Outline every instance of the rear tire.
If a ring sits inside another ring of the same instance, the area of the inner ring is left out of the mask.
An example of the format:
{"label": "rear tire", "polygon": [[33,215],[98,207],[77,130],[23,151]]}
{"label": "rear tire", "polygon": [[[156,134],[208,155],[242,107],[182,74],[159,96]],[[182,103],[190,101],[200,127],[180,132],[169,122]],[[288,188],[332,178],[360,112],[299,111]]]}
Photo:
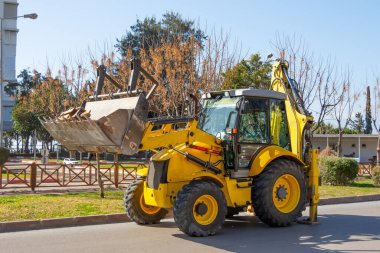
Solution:
{"label": "rear tire", "polygon": [[124,197],[124,203],[127,216],[138,224],[144,225],[145,224],[152,224],[159,223],[159,221],[165,217],[168,212],[167,210],[159,207],[150,206],[145,204],[143,193],[143,179],[135,179],[132,183],[128,185]]}
{"label": "rear tire", "polygon": [[253,182],[252,196],[253,206],[255,213],[259,218],[262,221],[270,226],[277,227],[281,227],[288,226],[299,217],[300,217],[305,209],[307,200],[307,180],[304,172],[301,166],[292,161],[284,159],[279,159],[270,163],[261,174],[256,177]]}
{"label": "rear tire", "polygon": [[227,207],[225,197],[220,188],[212,182],[204,181],[194,181],[183,187],[181,191],[178,194],[174,204],[173,212],[175,221],[180,230],[191,236],[200,237],[213,235],[219,231],[225,219],[227,212]]}

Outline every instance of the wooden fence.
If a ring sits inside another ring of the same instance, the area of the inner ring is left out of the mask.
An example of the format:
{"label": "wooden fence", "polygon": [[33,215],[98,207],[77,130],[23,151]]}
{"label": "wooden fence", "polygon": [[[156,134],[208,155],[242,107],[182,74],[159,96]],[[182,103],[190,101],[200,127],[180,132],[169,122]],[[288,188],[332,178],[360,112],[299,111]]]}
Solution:
{"label": "wooden fence", "polygon": [[359,169],[358,176],[371,176],[372,174],[372,172],[376,165],[376,163],[372,162],[369,162],[365,163],[359,163]]}
{"label": "wooden fence", "polygon": [[[34,163],[26,164],[16,163],[14,164],[5,164],[4,166],[0,166],[1,170],[0,177],[0,189],[19,188],[30,188],[33,192],[36,187],[74,187],[97,186],[97,174],[98,172],[97,165],[92,163],[72,166],[63,164],[40,164]],[[135,179],[137,170],[146,166],[146,164],[142,162],[132,162],[122,163],[117,162],[113,163],[101,163],[99,172],[105,185],[113,186],[117,188],[130,182]],[[359,163],[359,169],[358,176],[370,176],[375,165],[374,163]]]}
{"label": "wooden fence", "polygon": [[39,164],[35,163],[25,164],[5,164],[4,166],[0,166],[1,170],[0,177],[0,189],[11,188],[30,188],[33,192],[36,187],[75,187],[92,186],[97,185],[97,173],[100,173],[105,186],[106,185],[111,185],[117,188],[121,185],[126,184],[135,179],[137,170],[146,166],[146,164],[142,162],[133,162],[121,163],[101,163],[99,171],[97,168],[97,164],[91,164],[93,163],[72,166],[64,164]]}

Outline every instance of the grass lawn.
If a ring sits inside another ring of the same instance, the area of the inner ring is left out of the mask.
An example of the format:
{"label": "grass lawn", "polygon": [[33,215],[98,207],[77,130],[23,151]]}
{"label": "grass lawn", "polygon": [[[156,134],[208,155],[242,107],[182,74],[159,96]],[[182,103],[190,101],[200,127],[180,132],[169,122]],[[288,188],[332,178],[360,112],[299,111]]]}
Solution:
{"label": "grass lawn", "polygon": [[[119,213],[124,213],[124,209],[122,200],[124,191],[118,190],[116,191],[106,191],[106,199],[101,199],[96,192],[86,193],[77,193],[55,194],[37,195],[0,196],[0,222],[20,220],[31,220],[66,217]],[[374,187],[371,180],[361,180],[349,186],[321,186],[319,191],[322,198],[345,196],[350,196],[374,194],[380,194],[380,188]]]}
{"label": "grass lawn", "polygon": [[336,197],[351,196],[369,195],[372,194],[380,194],[380,187],[376,187],[374,186],[372,181],[370,180],[361,180],[356,182],[349,186],[332,186],[326,185],[320,186],[319,191],[321,199],[322,198]]}
{"label": "grass lawn", "polygon": [[60,194],[32,195],[0,196],[0,222],[20,220],[34,220],[50,218],[56,218],[78,216],[85,216],[102,214],[123,213],[124,211],[122,199],[123,197],[123,193],[122,189],[117,191],[106,191],[106,199],[101,199],[98,193],[94,192],[88,193],[74,193]]}
{"label": "grass lawn", "polygon": [[[6,179],[7,177],[7,173],[2,173],[2,179]],[[10,179],[15,177],[15,175],[11,173],[9,173],[9,177]],[[25,174],[20,174],[20,175],[17,176],[21,178],[23,179],[24,175]],[[30,174],[28,173],[26,173],[26,177],[28,178]]]}

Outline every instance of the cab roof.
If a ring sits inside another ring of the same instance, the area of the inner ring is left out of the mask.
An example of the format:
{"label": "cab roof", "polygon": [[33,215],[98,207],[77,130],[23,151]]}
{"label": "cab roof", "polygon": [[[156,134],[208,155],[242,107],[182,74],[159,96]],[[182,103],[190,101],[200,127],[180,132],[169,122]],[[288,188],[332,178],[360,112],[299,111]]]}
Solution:
{"label": "cab roof", "polygon": [[232,90],[214,91],[206,93],[201,97],[204,98],[213,98],[218,96],[235,97],[243,96],[246,97],[269,98],[283,100],[287,98],[286,94],[279,92],[271,90],[259,89],[247,88],[249,89],[236,89]]}

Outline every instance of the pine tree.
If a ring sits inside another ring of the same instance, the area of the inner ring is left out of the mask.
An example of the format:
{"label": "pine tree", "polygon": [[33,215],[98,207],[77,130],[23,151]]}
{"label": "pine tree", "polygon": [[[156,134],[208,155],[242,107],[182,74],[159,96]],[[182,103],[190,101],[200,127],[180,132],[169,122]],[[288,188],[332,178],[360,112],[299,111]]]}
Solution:
{"label": "pine tree", "polygon": [[366,106],[365,123],[365,129],[364,133],[367,134],[371,134],[372,132],[372,121],[371,106],[370,89],[369,85],[368,87],[367,85],[366,100]]}
{"label": "pine tree", "polygon": [[366,129],[364,128],[365,124],[362,114],[359,112],[355,114],[355,116],[354,120],[351,121],[349,125],[350,125],[353,131],[354,132],[360,134],[364,133]]}
{"label": "pine tree", "polygon": [[125,57],[131,48],[134,56],[139,56],[140,50],[145,48],[146,52],[150,49],[154,49],[158,48],[163,44],[171,42],[176,42],[179,38],[183,42],[187,42],[193,38],[202,46],[207,37],[202,29],[198,29],[194,20],[183,18],[179,13],[171,12],[166,12],[159,21],[154,17],[148,17],[143,20],[137,19],[136,24],[132,25],[129,30],[122,38],[117,40],[117,44],[115,46],[120,53]]}

